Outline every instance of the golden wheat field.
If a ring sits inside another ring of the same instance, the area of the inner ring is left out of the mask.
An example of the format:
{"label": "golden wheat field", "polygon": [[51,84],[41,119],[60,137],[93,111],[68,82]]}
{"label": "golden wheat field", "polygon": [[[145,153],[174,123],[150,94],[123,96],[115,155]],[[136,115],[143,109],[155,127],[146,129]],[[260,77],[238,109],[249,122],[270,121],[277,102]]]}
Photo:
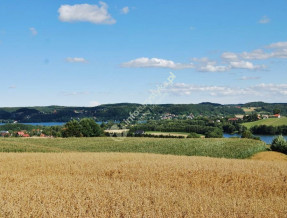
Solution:
{"label": "golden wheat field", "polygon": [[0,217],[286,217],[287,211],[287,162],[244,160],[220,159],[202,157],[192,157],[148,154],[104,153],[60,153],[56,154],[30,153],[0,153]]}

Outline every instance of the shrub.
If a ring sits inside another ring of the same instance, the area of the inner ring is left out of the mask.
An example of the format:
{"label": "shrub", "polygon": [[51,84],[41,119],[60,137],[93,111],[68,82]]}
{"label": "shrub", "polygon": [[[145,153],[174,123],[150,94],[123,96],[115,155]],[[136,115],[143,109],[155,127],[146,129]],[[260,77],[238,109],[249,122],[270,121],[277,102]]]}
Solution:
{"label": "shrub", "polygon": [[194,133],[190,133],[187,137],[188,138],[198,138],[202,137],[198,134],[193,132]]}
{"label": "shrub", "polygon": [[281,152],[285,154],[287,154],[287,142],[283,136],[281,135],[273,139],[270,149],[271,147],[271,150]]}

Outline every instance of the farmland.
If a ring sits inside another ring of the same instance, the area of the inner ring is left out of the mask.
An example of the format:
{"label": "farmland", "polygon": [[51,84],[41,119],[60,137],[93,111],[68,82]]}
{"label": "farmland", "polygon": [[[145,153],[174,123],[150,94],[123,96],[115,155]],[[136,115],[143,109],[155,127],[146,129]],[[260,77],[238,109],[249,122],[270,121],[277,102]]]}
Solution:
{"label": "farmland", "polygon": [[181,132],[167,132],[151,131],[147,131],[144,133],[154,135],[160,135],[167,136],[165,135],[170,136],[181,136],[186,137],[191,133]]}
{"label": "farmland", "polygon": [[287,117],[283,117],[279,118],[272,118],[264,119],[252,122],[244,123],[243,125],[247,127],[248,128],[250,128],[257,125],[265,125],[276,126],[287,125]]}
{"label": "farmland", "polygon": [[286,162],[281,162],[246,160],[217,159],[204,157],[194,157],[163,155],[124,153],[57,153],[51,154],[45,153],[1,153],[0,158],[0,196],[0,217],[284,217],[287,213],[287,195],[286,182],[287,168]]}
{"label": "farmland", "polygon": [[238,139],[232,138],[228,139],[224,138],[218,139],[168,139],[146,138],[122,138],[100,137],[95,138],[18,138],[0,138],[0,151],[3,152],[121,152],[144,153],[167,154],[175,155],[198,156],[204,156],[224,158],[231,158],[242,159],[247,158],[261,151],[267,150],[264,142],[256,140],[244,139]]}

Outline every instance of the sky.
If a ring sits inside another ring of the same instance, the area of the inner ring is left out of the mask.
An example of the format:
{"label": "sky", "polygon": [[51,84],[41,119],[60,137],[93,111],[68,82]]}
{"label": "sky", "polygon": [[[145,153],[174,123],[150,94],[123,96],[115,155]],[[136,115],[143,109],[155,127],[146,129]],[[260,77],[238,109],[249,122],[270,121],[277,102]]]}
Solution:
{"label": "sky", "polygon": [[[119,1],[69,0],[54,1],[48,0],[0,0],[0,88],[1,94],[0,107],[61,105],[66,106],[95,106],[103,104],[128,102],[133,103],[144,103],[151,98],[153,103],[178,103],[191,104],[203,102],[211,102],[225,104],[245,103],[253,101],[276,102],[287,102],[287,0],[281,0],[167,0],[123,0]],[[174,75],[173,80],[166,85],[170,74]],[[154,95],[156,89],[158,95]]]}

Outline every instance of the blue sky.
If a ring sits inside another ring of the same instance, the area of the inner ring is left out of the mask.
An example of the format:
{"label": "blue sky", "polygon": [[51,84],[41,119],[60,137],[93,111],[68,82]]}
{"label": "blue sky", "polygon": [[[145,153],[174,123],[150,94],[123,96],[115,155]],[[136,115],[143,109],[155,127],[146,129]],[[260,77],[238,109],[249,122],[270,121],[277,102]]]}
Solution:
{"label": "blue sky", "polygon": [[153,103],[197,103],[207,101],[222,103],[243,103],[253,101],[278,102],[287,102],[287,0],[263,0],[242,1],[220,0],[172,0],[134,1],[130,0],[110,1],[72,0],[68,1],[34,0],[0,0],[0,57],[1,97],[0,106],[29,106],[54,105],[77,106],[94,106],[100,104],[125,102],[142,103],[151,96],[152,91],[166,81],[171,71],[176,77],[172,84],[161,90],[162,97]]}

